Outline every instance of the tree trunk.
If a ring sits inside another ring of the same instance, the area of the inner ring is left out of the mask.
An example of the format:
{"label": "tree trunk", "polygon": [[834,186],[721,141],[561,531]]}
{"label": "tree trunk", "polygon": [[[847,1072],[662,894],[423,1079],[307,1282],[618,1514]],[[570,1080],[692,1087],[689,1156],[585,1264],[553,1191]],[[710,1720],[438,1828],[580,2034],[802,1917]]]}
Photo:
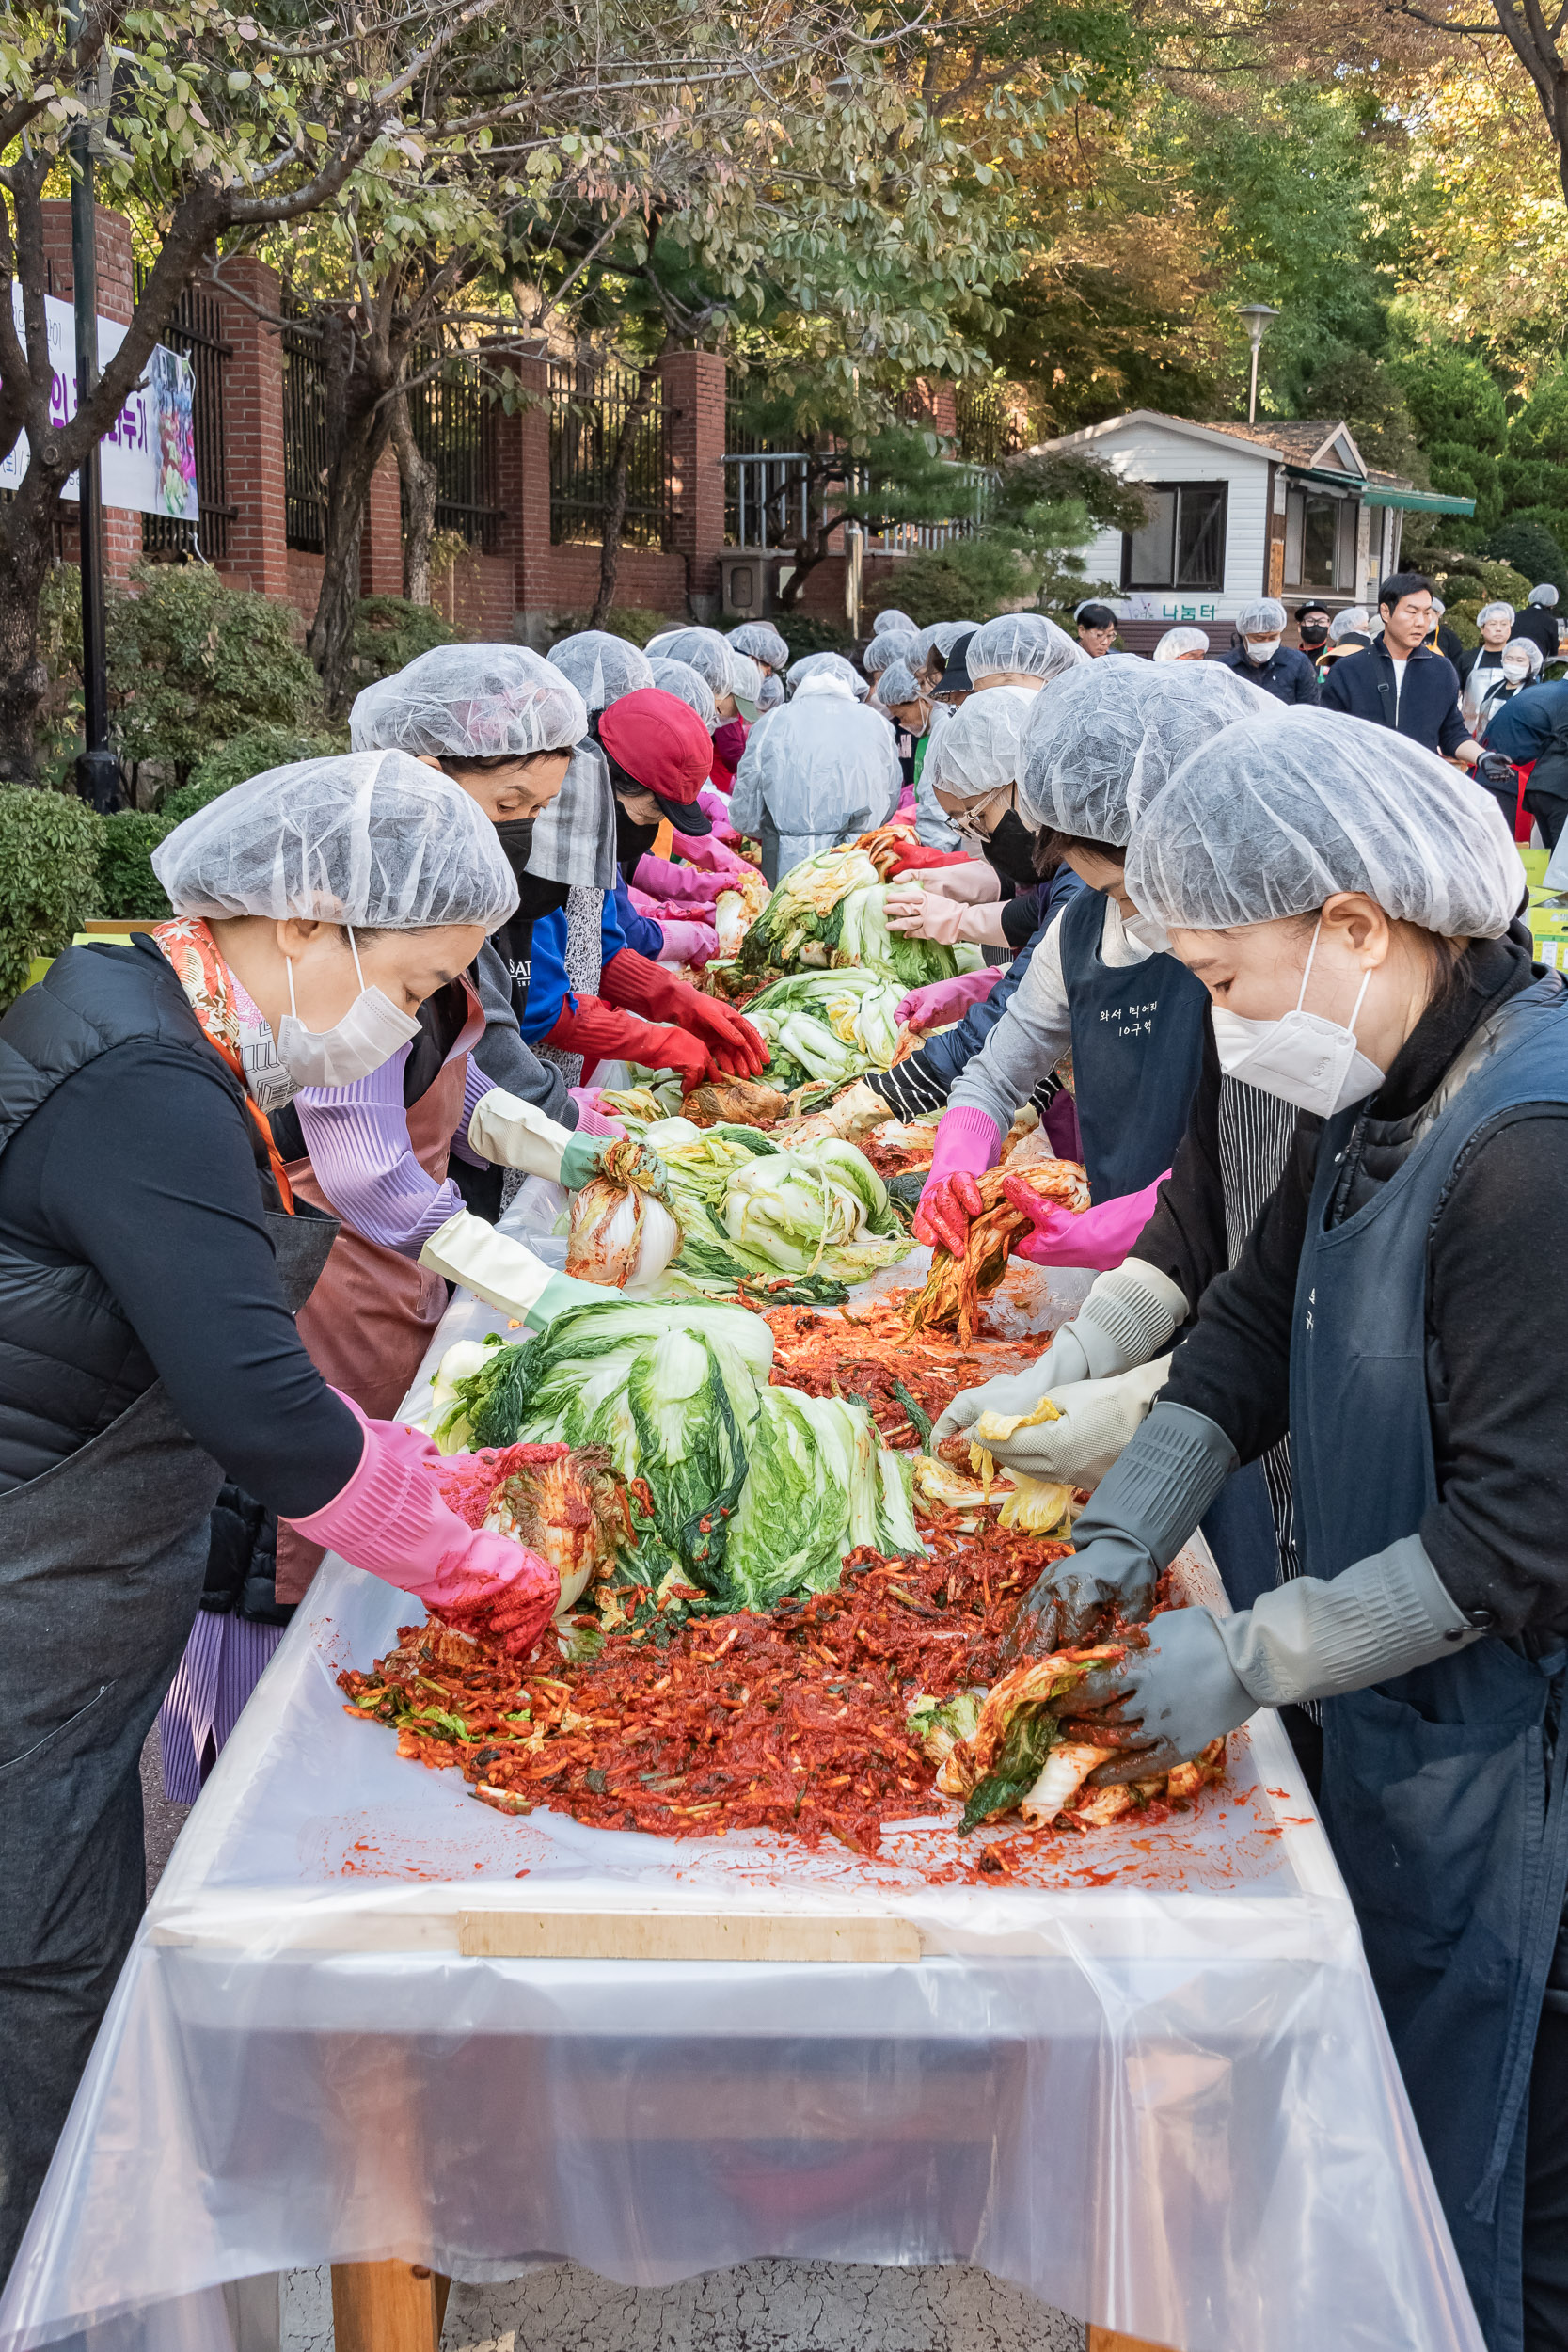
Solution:
{"label": "tree trunk", "polygon": [[328,468],[322,586],[306,646],[321,676],[328,715],[341,717],[353,692],[352,655],[355,622],[360,593],[360,545],[372,478],[390,438],[392,402],[378,404],[388,368],[374,364],[370,347],[343,318],[326,320],[324,354],[326,362],[328,412],[333,423],[333,455]]}
{"label": "tree trunk", "polygon": [[420,450],[413,432],[406,393],[400,391],[391,405],[391,437],[396,453],[405,506],[404,538],[405,593],[410,603],[428,607],[432,602],[431,579],[431,542],[434,530],[437,489],[436,469]]}
{"label": "tree trunk", "polygon": [[49,693],[49,674],[39,645],[39,600],[54,562],[54,524],[60,511],[59,483],[41,479],[38,461],[34,459],[7,513],[8,527],[0,543],[0,779],[23,785],[37,785],[37,733]]}
{"label": "tree trunk", "polygon": [[649,414],[659,381],[659,360],[673,346],[673,335],[667,335],[661,353],[640,368],[637,396],[626,413],[616,444],[604,518],[599,587],[588,626],[594,629],[606,628],[613,606],[626,512],[628,501],[630,464],[638,433]]}

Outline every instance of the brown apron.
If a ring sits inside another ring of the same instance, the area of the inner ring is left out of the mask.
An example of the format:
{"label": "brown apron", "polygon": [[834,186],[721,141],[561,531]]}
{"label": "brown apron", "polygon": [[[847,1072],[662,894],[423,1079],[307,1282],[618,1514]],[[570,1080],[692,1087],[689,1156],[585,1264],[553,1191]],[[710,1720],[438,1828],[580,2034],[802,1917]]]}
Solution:
{"label": "brown apron", "polygon": [[[394,1419],[449,1300],[447,1281],[397,1251],[364,1238],[344,1225],[330,1250],[324,1272],[295,1324],[312,1360],[326,1381],[351,1398],[371,1419]],[[422,1168],[439,1184],[447,1179],[450,1143],[462,1115],[467,1065],[467,1053],[455,1050],[426,1091],[406,1112],[411,1149]],[[282,1522],[278,1525],[276,1592],[280,1603],[302,1599],[325,1551]],[[296,1196],[331,1211],[307,1157],[288,1164],[286,1172]]]}

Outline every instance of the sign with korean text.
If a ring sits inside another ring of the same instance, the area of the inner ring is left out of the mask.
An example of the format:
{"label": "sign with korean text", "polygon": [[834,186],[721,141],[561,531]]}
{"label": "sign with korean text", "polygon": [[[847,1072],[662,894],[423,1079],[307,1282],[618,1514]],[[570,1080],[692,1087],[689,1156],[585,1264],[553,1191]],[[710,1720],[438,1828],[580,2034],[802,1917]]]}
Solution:
{"label": "sign with korean text", "polygon": [[[194,373],[188,359],[166,346],[157,345],[143,375],[100,443],[103,504],[196,521],[198,512],[194,447]],[[57,430],[77,412],[74,315],[71,304],[46,296],[45,312],[52,370],[51,422]],[[19,487],[28,463],[28,440],[23,435],[0,463],[0,489]],[[123,324],[100,317],[97,322],[99,363],[101,370],[119,348],[127,331]],[[24,339],[21,288],[13,283],[13,304],[18,335]],[[70,477],[62,494],[73,501],[80,497],[77,477]]]}

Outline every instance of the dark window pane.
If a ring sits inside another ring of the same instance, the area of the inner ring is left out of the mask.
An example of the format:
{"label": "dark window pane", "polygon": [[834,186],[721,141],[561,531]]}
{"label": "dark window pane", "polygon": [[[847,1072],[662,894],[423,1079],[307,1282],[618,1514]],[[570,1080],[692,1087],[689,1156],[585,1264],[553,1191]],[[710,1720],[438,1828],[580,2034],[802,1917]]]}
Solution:
{"label": "dark window pane", "polygon": [[1174,488],[1151,488],[1148,489],[1148,520],[1129,537],[1128,586],[1163,588],[1174,585],[1173,563],[1178,495]]}
{"label": "dark window pane", "polygon": [[1185,485],[1180,496],[1176,586],[1193,589],[1218,589],[1223,585],[1226,494],[1222,485]]}
{"label": "dark window pane", "polygon": [[1308,495],[1306,501],[1301,584],[1309,587],[1331,590],[1335,585],[1335,558],[1338,501]]}

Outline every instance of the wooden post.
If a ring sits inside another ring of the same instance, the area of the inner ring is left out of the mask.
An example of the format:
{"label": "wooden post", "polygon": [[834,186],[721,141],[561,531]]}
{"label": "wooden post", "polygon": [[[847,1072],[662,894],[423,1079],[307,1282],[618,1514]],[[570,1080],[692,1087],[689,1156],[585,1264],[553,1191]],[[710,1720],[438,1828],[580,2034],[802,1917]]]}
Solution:
{"label": "wooden post", "polygon": [[336,2352],[437,2352],[451,2281],[425,2266],[393,2260],[371,2263],[332,2265],[331,2279]]}

